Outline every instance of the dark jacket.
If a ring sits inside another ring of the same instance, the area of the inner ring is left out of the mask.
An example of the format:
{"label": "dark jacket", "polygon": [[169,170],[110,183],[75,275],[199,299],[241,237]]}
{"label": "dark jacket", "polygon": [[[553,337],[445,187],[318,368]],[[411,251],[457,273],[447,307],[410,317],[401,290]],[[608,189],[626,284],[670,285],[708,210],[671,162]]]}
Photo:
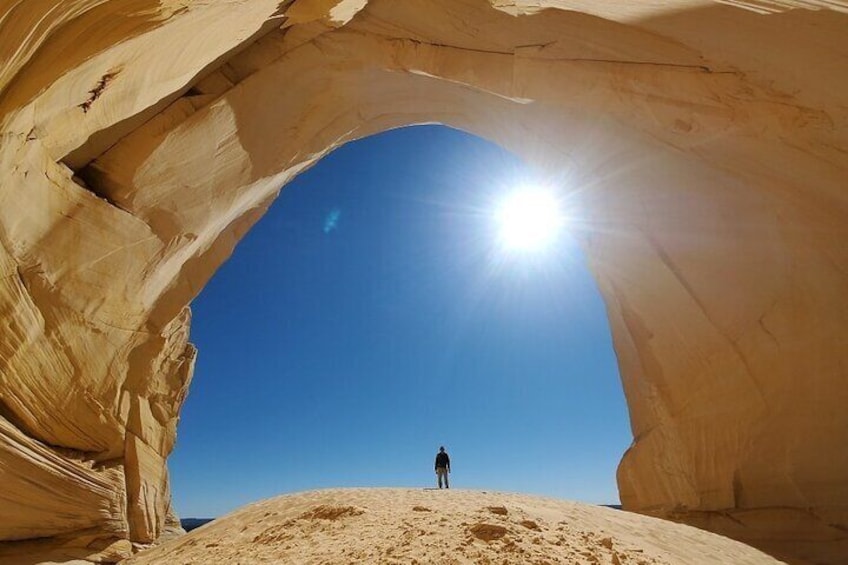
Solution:
{"label": "dark jacket", "polygon": [[442,468],[450,469],[450,460],[448,454],[445,452],[440,452],[436,455],[435,464],[435,469]]}

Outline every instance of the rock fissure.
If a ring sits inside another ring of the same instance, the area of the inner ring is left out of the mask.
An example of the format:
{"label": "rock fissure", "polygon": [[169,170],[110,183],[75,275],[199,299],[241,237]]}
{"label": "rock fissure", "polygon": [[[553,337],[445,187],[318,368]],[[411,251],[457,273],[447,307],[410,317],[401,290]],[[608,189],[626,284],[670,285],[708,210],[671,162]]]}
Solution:
{"label": "rock fissure", "polygon": [[432,43],[408,37],[401,37],[381,34],[370,31],[366,32],[354,29],[346,31],[368,37],[381,39],[391,43],[402,43],[422,47],[452,50],[469,53],[506,56],[548,62],[596,63],[601,64],[643,66],[676,69],[711,74],[723,74],[741,76],[741,72],[734,70],[715,70],[706,65],[696,65],[654,61],[646,61],[623,59],[610,59],[579,57],[534,57],[523,52],[532,50],[537,51],[555,45],[555,41],[538,44],[517,45],[511,50],[474,49],[462,46],[439,43]]}
{"label": "rock fissure", "polygon": [[121,68],[116,68],[104,74],[99,80],[97,84],[93,89],[89,91],[90,97],[78,106],[83,110],[83,113],[88,113],[93,103],[100,98],[110,83],[117,77],[121,70]]}

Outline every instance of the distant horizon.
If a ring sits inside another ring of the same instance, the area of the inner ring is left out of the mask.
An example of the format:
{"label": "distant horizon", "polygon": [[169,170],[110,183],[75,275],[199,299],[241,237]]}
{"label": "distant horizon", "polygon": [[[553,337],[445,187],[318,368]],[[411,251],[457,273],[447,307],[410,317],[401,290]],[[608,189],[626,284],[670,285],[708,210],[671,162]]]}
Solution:
{"label": "distant horizon", "polygon": [[181,417],[176,448],[169,461],[175,510],[181,517],[216,518],[250,502],[292,493],[330,488],[422,488],[434,486],[433,458],[439,445],[445,445],[452,458],[452,486],[459,489],[511,492],[608,505],[619,502],[614,472],[632,437],[603,302],[575,238],[565,232],[548,253],[505,254],[498,248],[492,219],[497,202],[516,185],[539,179],[516,156],[478,137],[439,126],[420,126],[387,132],[345,145],[293,180],[193,303],[192,341],[200,349],[195,374]]}
{"label": "distant horizon", "polygon": [[[329,486],[306,490],[281,493],[269,496],[269,497],[248,502],[223,514],[215,516],[178,516],[181,522],[190,521],[203,521],[204,523],[218,519],[237,511],[246,506],[285,496],[295,496],[317,492],[337,490],[355,490],[359,489],[372,490],[408,490],[439,491],[438,487],[431,486],[427,487],[395,486],[390,485],[386,486],[360,487],[337,487]],[[494,494],[517,495],[552,499],[561,501],[580,502],[562,498],[531,493],[485,489],[459,488],[446,489],[459,492],[466,491]],[[620,510],[623,509],[620,503],[611,504],[599,503],[580,503]]]}

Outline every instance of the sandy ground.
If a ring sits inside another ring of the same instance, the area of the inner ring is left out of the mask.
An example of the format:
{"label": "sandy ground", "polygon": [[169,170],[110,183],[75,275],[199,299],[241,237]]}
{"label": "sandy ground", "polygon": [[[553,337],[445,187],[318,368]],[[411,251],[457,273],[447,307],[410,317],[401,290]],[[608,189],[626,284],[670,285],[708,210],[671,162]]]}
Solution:
{"label": "sandy ground", "polygon": [[479,491],[392,489],[336,489],[283,496],[252,504],[175,540],[137,555],[122,564],[235,564],[272,563],[304,565],[362,563],[387,564],[427,564],[536,565],[573,564],[653,565],[664,564],[773,564],[781,562],[743,544],[690,527],[607,508],[525,495]]}

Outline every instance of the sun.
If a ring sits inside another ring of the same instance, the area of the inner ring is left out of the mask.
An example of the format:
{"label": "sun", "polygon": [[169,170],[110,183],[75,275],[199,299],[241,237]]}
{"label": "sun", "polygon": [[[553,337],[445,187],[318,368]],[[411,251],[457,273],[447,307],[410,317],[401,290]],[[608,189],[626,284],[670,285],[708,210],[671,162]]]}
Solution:
{"label": "sun", "polygon": [[540,188],[521,188],[505,197],[497,208],[495,216],[498,226],[500,242],[506,249],[516,251],[539,251],[548,247],[557,237],[565,222],[560,202],[552,191]]}

